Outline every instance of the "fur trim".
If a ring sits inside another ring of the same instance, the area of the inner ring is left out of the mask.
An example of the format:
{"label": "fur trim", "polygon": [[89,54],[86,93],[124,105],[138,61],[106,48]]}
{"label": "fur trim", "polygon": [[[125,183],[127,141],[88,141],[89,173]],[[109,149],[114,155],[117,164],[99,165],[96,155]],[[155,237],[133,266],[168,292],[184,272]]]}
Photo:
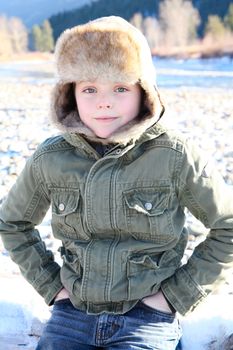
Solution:
{"label": "fur trim", "polygon": [[102,142],[126,143],[133,139],[134,140],[138,139],[143,132],[157,121],[163,107],[157,90],[155,87],[155,71],[149,47],[145,38],[141,32],[129,23],[120,17],[111,16],[101,18],[66,30],[60,37],[57,42],[55,52],[55,58],[58,82],[53,91],[51,107],[53,122],[64,132],[80,133],[85,135],[93,140],[101,140],[86,126],[81,122],[74,100],[73,103],[73,108],[68,108],[69,103],[72,93],[72,88],[71,84],[78,81],[93,81],[99,78],[114,82],[126,82],[130,84],[139,83],[145,92],[145,104],[147,108],[147,112],[142,121],[135,119],[130,123],[116,131],[108,140]]}

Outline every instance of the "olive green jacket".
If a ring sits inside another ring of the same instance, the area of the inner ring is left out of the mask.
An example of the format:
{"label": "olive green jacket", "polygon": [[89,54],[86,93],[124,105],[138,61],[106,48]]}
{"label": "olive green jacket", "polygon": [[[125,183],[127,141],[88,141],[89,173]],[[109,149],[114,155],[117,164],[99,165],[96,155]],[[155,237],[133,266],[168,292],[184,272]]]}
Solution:
{"label": "olive green jacket", "polygon": [[[77,308],[92,313],[110,312],[115,313],[124,313],[134,306],[141,298],[157,292],[160,287],[166,297],[177,311],[183,314],[193,310],[197,304],[224,282],[233,265],[233,194],[214,169],[209,166],[206,159],[201,159],[194,146],[157,125],[150,128],[136,141],[124,146],[117,146],[101,157],[81,135],[69,133],[48,139],[42,144],[28,161],[25,168],[2,205],[0,213],[1,222],[0,229],[3,242],[11,257],[19,266],[24,276],[43,297],[48,304],[52,303],[55,296],[63,286],[69,291],[71,301]],[[188,237],[185,227],[185,207],[210,230],[205,241],[198,246],[187,263],[183,264],[182,260]],[[60,239],[62,243],[60,250],[63,260],[62,268],[55,262],[51,251],[47,250],[36,228],[42,221],[51,204],[52,210],[52,226],[54,237]]]}

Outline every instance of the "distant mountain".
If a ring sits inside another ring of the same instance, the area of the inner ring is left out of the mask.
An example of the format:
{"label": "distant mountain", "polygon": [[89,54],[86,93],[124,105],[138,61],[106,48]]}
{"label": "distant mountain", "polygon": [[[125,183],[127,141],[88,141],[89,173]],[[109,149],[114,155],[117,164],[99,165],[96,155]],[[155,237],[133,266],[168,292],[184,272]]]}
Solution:
{"label": "distant mountain", "polygon": [[98,0],[0,0],[0,14],[4,14],[8,17],[13,17],[13,16],[21,18],[25,25],[30,28],[35,24],[42,24],[43,20],[47,19],[51,16],[65,11],[69,11],[83,6],[91,3]]}
{"label": "distant mountain", "polygon": [[[55,38],[66,28],[101,16],[113,14],[121,16],[128,20],[132,17],[135,12],[141,12],[145,16],[151,15],[157,17],[158,13],[159,5],[163,0],[79,0],[0,0],[0,15],[3,13],[9,17],[15,16],[21,18],[26,26],[30,28],[35,24],[41,24],[46,19],[51,20]],[[202,35],[205,23],[209,14],[215,14],[223,18],[225,15],[232,0],[191,0],[194,6],[199,10],[202,21],[201,25],[199,29],[199,34]]]}
{"label": "distant mountain", "polygon": [[[53,29],[54,38],[56,39],[64,29],[83,23],[101,16],[116,15],[121,16],[127,20],[130,20],[136,12],[140,12],[144,17],[149,16],[158,17],[160,3],[165,0],[97,0],[99,1],[94,1],[88,4],[87,3],[77,9],[68,10],[62,13],[51,16],[49,19]],[[198,30],[198,34],[201,38],[204,32],[204,28],[209,15],[217,15],[222,18],[225,16],[232,1],[233,0],[189,0],[193,2],[194,7],[198,9],[201,19],[201,24]],[[177,17],[177,25],[179,25],[179,17]]]}
{"label": "distant mountain", "polygon": [[49,18],[50,23],[53,29],[53,33],[55,40],[57,39],[60,34],[65,28],[69,28],[75,25],[83,23],[94,19],[98,17],[107,16],[111,15],[120,16],[128,20],[132,18],[134,14],[140,12],[144,17],[149,16],[156,16],[158,13],[159,3],[164,0],[99,0],[83,6],[78,9],[74,9],[70,11],[67,11],[61,14],[54,15]]}

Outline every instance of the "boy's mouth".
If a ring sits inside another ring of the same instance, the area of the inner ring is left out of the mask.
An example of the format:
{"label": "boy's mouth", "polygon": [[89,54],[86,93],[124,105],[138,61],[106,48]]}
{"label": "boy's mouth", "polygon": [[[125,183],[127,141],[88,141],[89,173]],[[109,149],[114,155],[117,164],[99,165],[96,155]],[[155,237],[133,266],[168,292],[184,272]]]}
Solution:
{"label": "boy's mouth", "polygon": [[118,119],[118,117],[104,116],[100,117],[96,117],[95,120],[103,122],[108,122]]}

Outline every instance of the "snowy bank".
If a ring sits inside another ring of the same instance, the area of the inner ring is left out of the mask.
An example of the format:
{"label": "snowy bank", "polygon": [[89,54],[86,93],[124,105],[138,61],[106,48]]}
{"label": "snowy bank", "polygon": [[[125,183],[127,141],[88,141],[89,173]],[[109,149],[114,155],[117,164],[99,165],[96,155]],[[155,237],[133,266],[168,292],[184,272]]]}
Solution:
{"label": "snowy bank", "polygon": [[[44,324],[50,315],[51,309],[45,304],[43,300],[21,276],[17,275],[12,277],[2,277],[0,280],[1,284],[0,293],[0,349],[8,350],[19,350],[21,349],[34,350],[37,342],[42,331]],[[183,329],[183,335],[182,342],[183,350],[231,350],[233,347],[224,347],[223,343],[233,332],[233,295],[222,294],[220,295],[212,295],[200,306],[191,314],[184,318],[180,317],[181,322]]]}
{"label": "snowy bank", "polygon": [[[50,124],[48,119],[49,99],[51,84],[34,85],[22,79],[20,84],[10,83],[5,80],[0,83],[0,131],[1,135],[0,146],[0,201],[7,193],[22,169],[26,160],[33,152],[39,143],[56,132]],[[209,153],[216,161],[216,166],[220,171],[229,185],[233,186],[233,137],[233,95],[232,90],[220,89],[193,89],[181,88],[176,90],[162,89],[162,94],[167,102],[167,111],[165,119],[170,127],[176,128],[193,137],[205,152]],[[44,324],[49,316],[51,311],[33,289],[19,274],[18,268],[10,260],[0,243],[0,349],[8,350],[18,350],[22,349],[34,350]],[[223,341],[233,332],[233,281],[229,281],[227,288],[219,295],[213,295],[190,315],[181,319],[183,330],[183,350],[229,350],[233,348],[228,345],[223,345]],[[40,230],[49,248],[57,255],[57,243],[53,240],[49,226],[49,218],[46,218]],[[190,219],[193,230],[198,232],[202,231],[192,219]],[[189,245],[195,244],[191,240]],[[193,240],[197,236],[193,235]]]}
{"label": "snowy bank", "polygon": [[43,300],[21,276],[12,276],[10,277],[1,277],[0,280],[1,285],[0,292],[0,349],[8,350],[16,350],[21,349],[34,350],[42,331],[44,323],[49,317],[50,313],[49,309]]}

